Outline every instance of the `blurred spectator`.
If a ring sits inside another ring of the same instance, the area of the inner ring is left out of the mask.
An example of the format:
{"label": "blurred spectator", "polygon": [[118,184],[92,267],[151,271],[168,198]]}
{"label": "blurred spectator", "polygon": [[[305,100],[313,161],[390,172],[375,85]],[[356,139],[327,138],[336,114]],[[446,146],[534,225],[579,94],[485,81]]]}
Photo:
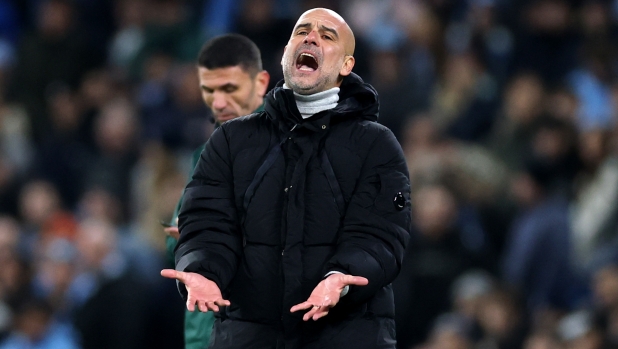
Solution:
{"label": "blurred spectator", "polygon": [[16,220],[8,216],[0,216],[0,257],[3,267],[2,272],[0,272],[0,344],[10,330],[13,313],[11,307],[14,307],[20,292],[24,290],[27,275],[20,274],[26,271],[22,263],[15,252],[18,248],[20,228]]}
{"label": "blurred spectator", "polygon": [[[139,129],[138,122],[134,107],[128,100],[119,99],[111,102],[105,106],[95,120],[94,126],[96,147],[94,156],[89,161],[85,176],[85,188],[102,188],[108,191],[120,200],[123,204],[128,202],[130,191],[130,172],[137,160],[137,136]],[[123,219],[126,219],[126,206],[122,208]]]}
{"label": "blurred spectator", "polygon": [[69,326],[58,323],[53,319],[53,308],[44,301],[36,299],[31,299],[23,302],[18,309],[15,315],[15,323],[13,331],[5,341],[0,344],[0,349],[76,349],[80,348],[75,334]]}
{"label": "blurred spectator", "polygon": [[611,88],[610,83],[614,79],[616,58],[615,49],[608,41],[604,41],[597,38],[593,41],[586,42],[581,49],[583,58],[581,66],[570,74],[569,79],[569,83],[580,103],[577,113],[577,124],[581,129],[599,128],[610,129],[614,121],[615,112],[613,109]]}
{"label": "blurred spectator", "polygon": [[[165,261],[160,252],[163,248],[163,241],[156,239],[152,232],[160,228],[158,217],[164,217],[164,214],[146,215],[142,216],[136,213],[135,221],[123,226],[121,208],[117,197],[100,188],[94,188],[85,192],[79,202],[77,215],[84,221],[97,221],[108,222],[117,228],[116,242],[118,252],[125,260],[130,269],[130,274],[141,287],[147,287],[148,291],[141,296],[147,310],[145,316],[148,335],[144,345],[148,347],[175,347],[182,338],[182,299],[176,296],[177,292],[175,285],[168,283],[160,277],[159,272],[164,266]],[[157,190],[148,190],[144,200],[149,200],[151,205],[156,207],[165,205],[169,206],[167,216],[171,216],[174,210],[174,206],[184,183],[184,176],[177,175],[179,184],[171,188],[167,185],[158,183],[152,186]],[[158,191],[167,191],[173,196],[169,199],[165,199],[165,195],[161,195]],[[66,301],[73,303],[74,294],[70,294]],[[142,182],[146,179],[141,177]]]}
{"label": "blurred spectator", "polygon": [[262,54],[263,68],[271,74],[269,89],[275,86],[275,84],[283,78],[281,66],[281,58],[283,54],[283,47],[289,39],[289,34],[286,30],[291,30],[295,24],[293,20],[285,18],[275,18],[274,8],[275,0],[242,0],[242,10],[240,11],[235,32],[246,36],[251,40],[259,47]]}
{"label": "blurred spectator", "polygon": [[571,125],[577,125],[577,112],[579,100],[574,94],[568,86],[561,86],[547,92],[544,103],[545,104],[544,109],[549,117],[566,122]]}
{"label": "blurred spectator", "polygon": [[32,160],[34,150],[31,144],[30,127],[26,112],[22,106],[18,104],[8,102],[5,97],[6,91],[6,86],[9,81],[9,69],[0,69],[0,158],[1,156],[14,174],[23,174],[28,170]]}
{"label": "blurred spectator", "polygon": [[470,52],[448,56],[445,63],[444,73],[435,95],[433,103],[433,113],[436,118],[436,124],[444,132],[453,138],[468,141],[479,141],[485,137],[493,124],[494,116],[497,106],[498,86],[495,80],[486,70],[473,53]]}
{"label": "blurred spectator", "polygon": [[534,333],[527,337],[524,344],[522,348],[525,349],[560,349],[558,342],[551,333]]}
{"label": "blurred spectator", "polygon": [[455,187],[458,193],[468,202],[479,204],[491,202],[505,184],[507,174],[504,167],[490,152],[483,148],[475,145],[458,142],[443,136],[436,127],[434,118],[422,113],[413,116],[406,125],[403,147],[414,187],[422,187],[424,184],[442,180],[450,180]]}
{"label": "blurred spectator", "polygon": [[148,57],[144,63],[143,76],[137,87],[137,94],[136,99],[139,106],[146,109],[162,107],[169,97],[167,89],[167,85],[169,78],[169,73],[172,67],[173,62],[172,57],[164,53],[155,53]]}
{"label": "blurred spectator", "polygon": [[[419,32],[424,30],[423,34],[427,34],[436,23],[435,18],[431,17],[431,13],[425,4],[418,2],[410,2],[394,0],[380,1],[355,0],[342,2],[342,11],[345,18],[349,19],[350,24],[355,30],[356,35],[366,38],[375,51],[388,51],[401,46],[405,41],[408,30]],[[417,26],[413,28],[410,26]]]}
{"label": "blurred spectator", "polygon": [[[165,55],[181,62],[192,61],[198,52],[202,41],[202,36],[195,23],[193,23],[185,1],[181,0],[150,0],[147,4],[147,16],[144,28],[143,46],[135,58],[131,67],[130,76],[136,78],[144,76],[145,65],[152,55]],[[141,19],[134,16],[128,20],[139,26]],[[220,4],[227,1],[213,1]],[[136,40],[135,43],[139,44],[142,40]]]}
{"label": "blurred spectator", "polygon": [[435,321],[428,340],[427,343],[413,348],[420,349],[473,349],[473,342],[470,336],[470,324],[467,319],[459,315],[451,313],[447,313],[439,315]]}
{"label": "blurred spectator", "polygon": [[125,258],[118,249],[118,240],[116,228],[107,221],[85,220],[80,225],[76,243],[79,261],[78,274],[70,287],[69,292],[76,305],[73,322],[80,335],[82,348],[131,348],[135,349],[144,348],[147,327],[146,289],[134,275]]}
{"label": "blurred spectator", "polygon": [[22,301],[31,295],[29,288],[30,269],[26,260],[16,253],[15,249],[0,249],[0,261],[3,267],[0,270],[0,302],[2,330],[6,330],[7,325],[11,323],[12,315],[14,311]]}
{"label": "blurred spectator", "polygon": [[212,37],[224,34],[231,31],[236,23],[234,22],[236,15],[239,10],[239,0],[209,0],[202,2],[202,9],[201,24],[202,30],[206,37]]}
{"label": "blurred spectator", "polygon": [[464,239],[470,248],[479,251],[484,250],[490,254],[498,253],[501,249],[504,232],[509,223],[509,219],[505,219],[504,206],[508,206],[507,200],[497,200],[503,195],[508,173],[504,165],[499,161],[485,148],[472,144],[457,142],[441,135],[436,128],[433,119],[423,114],[413,116],[406,126],[405,141],[403,147],[408,164],[413,188],[419,188],[428,183],[439,181],[448,181],[462,201],[462,207],[458,218],[462,226]]}
{"label": "blurred spectator", "polygon": [[418,234],[406,252],[400,275],[394,283],[398,340],[398,348],[408,348],[425,340],[430,329],[430,325],[438,314],[449,310],[451,305],[449,294],[451,284],[457,277],[470,268],[486,266],[485,255],[469,249],[461,235],[461,226],[457,225],[458,203],[452,192],[443,185],[431,185],[420,189],[414,196],[413,205],[413,214]]}
{"label": "blurred spectator", "polygon": [[599,320],[604,333],[606,343],[612,348],[618,347],[618,250],[615,242],[598,251],[593,262],[592,273],[591,286],[593,293],[593,309]]}
{"label": "blurred spectator", "polygon": [[167,82],[165,89],[169,97],[163,104],[150,107],[145,106],[142,111],[143,130],[142,135],[147,141],[156,141],[165,145],[167,149],[189,151],[204,143],[214,128],[214,121],[209,110],[203,103],[200,90],[195,86],[199,86],[195,65],[184,65],[173,68],[170,78],[169,88]]}
{"label": "blurred spectator", "polygon": [[503,277],[506,282],[522,295],[527,309],[535,316],[547,309],[569,309],[577,305],[578,299],[579,282],[574,272],[570,257],[572,250],[567,202],[563,196],[554,196],[549,190],[551,175],[541,163],[530,163],[525,170],[515,177],[512,184],[512,191],[521,210],[513,223],[503,261]]}
{"label": "blurred spectator", "polygon": [[76,251],[72,242],[63,238],[56,238],[45,242],[40,245],[40,255],[35,262],[32,288],[35,295],[41,299],[45,300],[54,312],[56,319],[68,324],[71,319],[71,313],[73,305],[68,297],[68,289],[75,276]]}
{"label": "blurred spectator", "polygon": [[434,120],[428,114],[417,114],[412,117],[405,126],[405,130],[403,134],[404,142],[402,146],[406,159],[411,179],[411,185],[419,189],[425,183],[440,178],[440,174],[443,170],[445,159],[450,151],[450,143],[440,135],[436,128]]}
{"label": "blurred spectator", "polygon": [[575,32],[569,23],[574,8],[568,0],[534,0],[515,3],[522,7],[514,13],[520,16],[518,23],[514,61],[514,71],[529,70],[541,76],[543,81],[551,85],[560,83],[568,73],[575,68],[577,61],[577,41]]}
{"label": "blurred spectator", "polygon": [[16,214],[17,212],[16,208],[17,206],[19,188],[21,184],[22,178],[16,173],[15,168],[8,163],[8,161],[0,155],[0,212],[4,214]]}
{"label": "blurred spectator", "polygon": [[0,216],[0,250],[13,251],[17,249],[21,232],[19,224],[16,220],[9,216]]}
{"label": "blurred spectator", "polygon": [[80,141],[90,149],[95,148],[93,124],[96,117],[106,105],[116,98],[120,98],[126,94],[124,81],[112,74],[111,70],[104,69],[91,70],[84,74],[78,91],[76,91],[76,97],[79,103],[79,109],[82,114],[80,124]]}
{"label": "blurred spectator", "polygon": [[384,50],[380,51],[375,51],[371,60],[371,68],[372,84],[380,93],[380,123],[388,127],[401,142],[403,139],[403,130],[406,120],[411,113],[419,107],[417,101],[414,100],[413,87],[411,83],[406,77],[406,72],[400,54],[394,50]]}
{"label": "blurred spectator", "polygon": [[472,335],[473,325],[478,325],[479,314],[482,304],[486,299],[488,295],[496,289],[496,282],[490,274],[483,270],[471,270],[463,274],[454,281],[451,287],[452,308],[455,313],[465,318],[471,324],[470,335]]}
{"label": "blurred spectator", "polygon": [[91,219],[108,221],[114,224],[120,224],[122,220],[121,204],[118,202],[118,198],[113,196],[111,193],[100,188],[93,188],[84,192],[77,206],[77,216],[82,220],[87,219]]}
{"label": "blurred spectator", "polygon": [[134,61],[144,45],[145,37],[144,28],[146,20],[146,7],[149,1],[143,0],[131,0],[127,1],[115,1],[114,8],[117,29],[112,39],[110,44],[108,60],[110,65],[116,68],[120,68],[125,74],[129,74],[129,68],[133,65]]}
{"label": "blurred spectator", "polygon": [[445,30],[445,46],[452,53],[460,53],[468,51],[476,52],[480,61],[486,65],[487,69],[500,85],[504,83],[510,70],[515,45],[512,30],[503,24],[500,17],[499,9],[500,1],[486,0],[469,0],[460,3],[458,7],[465,7],[460,15],[454,15],[454,19]]}
{"label": "blurred spectator", "polygon": [[31,122],[34,139],[39,141],[46,135],[50,125],[50,120],[45,107],[45,99],[50,87],[57,83],[66,84],[73,88],[77,86],[83,73],[95,64],[96,60],[91,54],[75,24],[75,8],[72,2],[67,0],[45,0],[39,2],[37,9],[37,24],[36,31],[25,36],[21,42],[18,52],[17,65],[14,72],[13,87],[15,96],[26,108]]}
{"label": "blurred spectator", "polygon": [[584,165],[578,174],[575,183],[575,196],[572,202],[572,229],[575,252],[574,259],[575,265],[579,266],[584,270],[589,267],[595,252],[600,247],[607,244],[618,237],[618,160],[615,153],[610,150],[611,142],[611,133],[601,129],[593,129],[580,133],[579,156]]}
{"label": "blurred spectator", "polygon": [[604,37],[608,38],[616,35],[612,31],[612,22],[611,1],[587,0],[589,1],[584,1],[581,7],[579,17],[582,34],[585,38]]}
{"label": "blurred spectator", "polygon": [[53,229],[47,230],[44,228],[53,226],[55,218],[63,222],[69,213],[63,211],[62,204],[57,190],[51,183],[39,180],[35,180],[26,184],[22,189],[20,195],[20,210],[23,227],[23,232],[20,237],[20,251],[27,259],[32,259],[38,240],[42,238],[43,231],[48,231],[53,234]]}
{"label": "blurred spectator", "polygon": [[594,322],[594,320],[591,314],[585,311],[578,311],[567,315],[562,319],[558,325],[558,335],[562,342],[565,349],[604,349],[608,347],[604,345],[602,333]]}
{"label": "blurred spectator", "polygon": [[500,115],[489,138],[488,146],[508,167],[511,171],[521,169],[526,158],[530,151],[531,142],[535,129],[535,125],[543,111],[543,105],[545,90],[543,84],[538,75],[525,73],[514,77],[506,88],[503,99]]}
{"label": "blurred spectator", "polygon": [[501,289],[496,289],[485,296],[480,304],[479,311],[478,320],[484,336],[479,340],[476,348],[481,349],[514,349],[521,348],[524,340],[527,329],[525,310],[520,306],[516,297],[511,293]]}
{"label": "blurred spectator", "polygon": [[531,142],[531,153],[526,161],[533,162],[542,166],[548,180],[547,189],[550,194],[557,192],[569,197],[572,191],[571,184],[579,168],[579,159],[577,155],[577,134],[572,124],[567,122],[542,115],[537,122]]}
{"label": "blurred spectator", "polygon": [[18,17],[16,8],[12,2],[8,0],[2,0],[0,3],[0,69],[6,68],[12,65],[15,60],[16,47],[21,29],[19,17]]}
{"label": "blurred spectator", "polygon": [[85,128],[80,101],[77,95],[68,90],[66,86],[57,86],[58,90],[51,93],[48,100],[50,121],[50,127],[42,138],[40,150],[34,164],[34,171],[40,176],[51,182],[60,193],[63,202],[70,208],[74,206],[83,189],[86,170],[83,164],[88,161],[90,151],[85,140],[89,134]]}
{"label": "blurred spectator", "polygon": [[17,214],[17,193],[24,177],[31,168],[32,162],[35,155],[35,150],[31,142],[30,124],[25,108],[21,105],[14,103],[8,101],[6,97],[7,86],[10,82],[10,77],[11,70],[6,67],[0,67],[0,212],[12,214]]}

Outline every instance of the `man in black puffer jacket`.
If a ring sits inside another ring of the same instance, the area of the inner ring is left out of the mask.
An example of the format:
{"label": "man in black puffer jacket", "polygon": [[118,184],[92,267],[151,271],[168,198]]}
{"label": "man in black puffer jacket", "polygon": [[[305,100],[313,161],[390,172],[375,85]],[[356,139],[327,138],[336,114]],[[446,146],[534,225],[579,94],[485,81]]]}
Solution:
{"label": "man in black puffer jacket", "polygon": [[218,312],[209,348],[395,348],[394,304],[391,283],[399,272],[410,229],[410,189],[407,168],[400,146],[391,132],[377,123],[378,99],[376,91],[352,72],[354,44],[352,32],[341,16],[330,10],[314,9],[304,13],[297,22],[282,59],[285,83],[281,82],[266,97],[265,111],[224,123],[210,138],[185,191],[179,219],[181,235],[175,252],[176,270],[164,270],[161,275],[176,279],[189,310]]}

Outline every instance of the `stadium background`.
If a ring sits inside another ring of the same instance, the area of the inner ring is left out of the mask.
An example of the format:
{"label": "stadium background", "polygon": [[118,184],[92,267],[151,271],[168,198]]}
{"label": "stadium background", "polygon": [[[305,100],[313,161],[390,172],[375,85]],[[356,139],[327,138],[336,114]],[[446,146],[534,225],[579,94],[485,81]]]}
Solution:
{"label": "stadium background", "polygon": [[618,0],[603,0],[0,0],[0,348],[25,348],[19,344],[34,340],[38,348],[80,348],[79,338],[105,336],[113,348],[179,348],[182,344],[182,303],[172,282],[159,277],[158,270],[167,265],[161,221],[170,219],[189,172],[191,151],[207,139],[214,126],[199,93],[194,60],[201,44],[211,36],[234,31],[252,38],[262,51],[265,68],[272,74],[271,86],[282,78],[279,60],[295,20],[304,9],[324,6],[339,11],[355,30],[357,44],[355,72],[375,86],[381,97],[381,121],[395,132],[409,161],[413,190],[414,235],[396,287],[400,348],[489,349],[618,348],[618,169],[616,136]]}

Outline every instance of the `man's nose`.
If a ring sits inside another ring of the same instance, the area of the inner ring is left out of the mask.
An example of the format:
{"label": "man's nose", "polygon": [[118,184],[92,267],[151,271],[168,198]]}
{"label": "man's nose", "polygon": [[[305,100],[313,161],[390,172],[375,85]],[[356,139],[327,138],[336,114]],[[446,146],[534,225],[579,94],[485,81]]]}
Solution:
{"label": "man's nose", "polygon": [[318,31],[312,30],[305,36],[305,38],[304,42],[308,44],[318,45],[318,41],[319,35]]}
{"label": "man's nose", "polygon": [[216,110],[221,110],[225,108],[227,104],[226,98],[225,94],[221,92],[215,91],[213,94],[213,103],[212,108]]}

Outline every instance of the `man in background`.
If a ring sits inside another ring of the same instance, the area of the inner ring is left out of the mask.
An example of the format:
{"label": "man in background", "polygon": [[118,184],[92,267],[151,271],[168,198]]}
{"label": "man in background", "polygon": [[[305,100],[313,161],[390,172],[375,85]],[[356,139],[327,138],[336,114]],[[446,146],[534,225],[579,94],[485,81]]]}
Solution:
{"label": "man in background", "polygon": [[[263,110],[263,99],[269,82],[270,76],[262,67],[261,53],[257,46],[249,39],[244,36],[236,34],[228,34],[216,37],[206,42],[200,51],[198,58],[198,73],[203,100],[212,111],[217,125],[238,117]],[[212,312],[193,312],[185,311],[185,319],[184,336],[186,349],[202,349],[207,347],[210,338],[214,317]],[[166,240],[167,250],[172,261],[179,235],[177,220],[181,200],[178,205],[170,226],[164,229],[167,234]],[[193,153],[193,168],[197,162],[204,148],[204,144]]]}

